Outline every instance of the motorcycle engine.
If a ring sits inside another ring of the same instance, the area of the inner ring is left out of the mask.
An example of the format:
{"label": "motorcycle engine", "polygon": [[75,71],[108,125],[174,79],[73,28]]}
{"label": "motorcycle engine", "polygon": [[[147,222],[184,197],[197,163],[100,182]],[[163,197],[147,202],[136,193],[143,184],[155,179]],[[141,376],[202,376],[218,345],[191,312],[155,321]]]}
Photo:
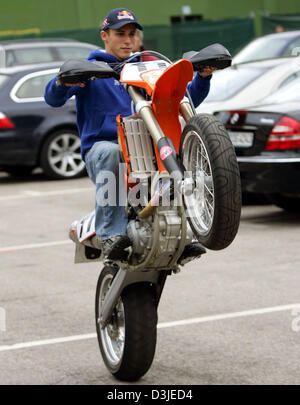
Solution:
{"label": "motorcycle engine", "polygon": [[147,220],[143,220],[133,219],[135,220],[130,220],[127,226],[127,233],[132,243],[132,250],[133,248],[132,256],[132,260],[133,264],[137,264],[143,261],[149,252],[151,248],[152,242],[152,226],[151,221]]}

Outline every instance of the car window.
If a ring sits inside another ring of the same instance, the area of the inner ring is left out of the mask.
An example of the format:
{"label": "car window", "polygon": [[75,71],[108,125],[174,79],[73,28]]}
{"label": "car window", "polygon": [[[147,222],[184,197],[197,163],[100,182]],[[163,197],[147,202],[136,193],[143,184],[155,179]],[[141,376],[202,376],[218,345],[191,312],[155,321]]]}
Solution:
{"label": "car window", "polygon": [[238,68],[232,68],[226,69],[222,71],[215,72],[211,80],[211,84],[209,93],[204,102],[214,102],[227,100],[241,90],[251,82],[264,73],[268,69],[256,68],[245,68],[242,67]]}
{"label": "car window", "polygon": [[54,73],[50,73],[29,78],[19,87],[15,94],[17,98],[25,100],[25,99],[40,98],[44,96],[44,94],[45,88],[49,81],[54,78]]}
{"label": "car window", "polygon": [[6,66],[8,67],[15,66],[17,64],[16,61],[14,53],[11,51],[7,51],[6,54]]}
{"label": "car window", "polygon": [[58,47],[57,49],[58,55],[59,53],[60,60],[66,60],[71,58],[86,59],[89,55],[92,50],[92,49],[85,47],[66,46],[64,47]]}
{"label": "car window", "polygon": [[249,44],[236,55],[233,59],[233,64],[243,63],[248,61],[259,60],[276,57],[279,53],[282,48],[287,41],[287,39],[283,38],[278,38],[259,38],[255,40]]}
{"label": "car window", "polygon": [[274,104],[287,102],[300,101],[300,79],[299,77],[294,80],[293,80],[288,84],[283,87],[280,88],[267,97],[261,100],[260,99],[260,104]]}
{"label": "car window", "polygon": [[300,37],[297,38],[289,44],[282,55],[283,56],[296,56],[300,55]]}
{"label": "car window", "polygon": [[11,66],[27,64],[38,63],[44,63],[53,61],[53,57],[49,48],[45,47],[41,47],[27,48],[17,49],[7,51],[7,66]]}
{"label": "car window", "polygon": [[0,89],[2,86],[8,78],[8,76],[1,74],[0,75]]}

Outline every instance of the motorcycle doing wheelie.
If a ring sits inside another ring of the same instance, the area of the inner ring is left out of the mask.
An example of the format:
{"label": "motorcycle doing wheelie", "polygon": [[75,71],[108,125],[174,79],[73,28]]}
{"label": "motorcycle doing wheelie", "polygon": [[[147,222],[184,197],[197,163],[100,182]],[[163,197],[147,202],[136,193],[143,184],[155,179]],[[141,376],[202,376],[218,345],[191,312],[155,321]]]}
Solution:
{"label": "motorcycle doing wheelie", "polygon": [[[104,261],[96,289],[96,330],[101,353],[107,369],[118,379],[128,381],[137,380],[147,372],[153,361],[156,345],[157,309],[167,276],[178,272],[187,262],[199,258],[205,249],[218,250],[226,248],[235,238],[240,221],[241,199],[240,178],[235,152],[224,126],[213,116],[206,114],[197,115],[186,87],[193,78],[193,74],[208,65],[223,69],[231,64],[231,55],[221,44],[214,44],[198,52],[188,52],[179,60],[173,63],[165,56],[152,51],[146,51],[159,59],[146,62],[136,62],[130,59],[115,65],[103,62],[67,61],[61,68],[57,78],[62,84],[104,78],[115,78],[123,84],[132,99],[133,111],[129,117],[117,116],[119,141],[126,169],[127,198],[126,205],[128,220],[127,233],[132,242],[126,261]],[[75,262],[102,261],[103,257],[95,231],[95,213],[93,212],[71,225],[70,238],[76,243]],[[132,55],[134,59],[143,53]]]}

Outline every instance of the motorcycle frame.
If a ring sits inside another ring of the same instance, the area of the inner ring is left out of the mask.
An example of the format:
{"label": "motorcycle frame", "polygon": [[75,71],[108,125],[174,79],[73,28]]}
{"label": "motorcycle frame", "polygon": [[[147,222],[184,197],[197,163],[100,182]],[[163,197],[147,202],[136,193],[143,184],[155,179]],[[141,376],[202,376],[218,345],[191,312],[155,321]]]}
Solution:
{"label": "motorcycle frame", "polygon": [[[157,82],[169,82],[168,77],[172,72],[172,68],[175,69],[175,75],[182,73],[181,65],[184,64],[185,73],[185,81],[181,81],[181,91],[177,96],[169,120],[174,120],[174,114],[177,114],[176,118],[175,127],[176,132],[174,138],[174,125],[168,128],[164,122],[165,131],[162,130],[158,107],[162,104],[157,90],[159,84],[155,86],[152,92],[152,105],[144,98],[136,84],[125,83],[125,86],[135,105],[137,114],[142,118],[156,146],[158,146],[167,137],[165,133],[166,131],[170,135],[171,145],[175,144],[176,154],[169,155],[167,167],[161,162],[158,166],[161,171],[168,171],[177,170],[182,171],[176,160],[180,145],[181,127],[179,120],[179,110],[185,121],[187,121],[194,116],[194,111],[188,98],[184,96],[187,84],[193,71],[192,65],[189,61],[181,60],[170,66],[161,76]],[[141,282],[146,282],[156,287],[157,306],[160,298],[167,276],[171,274],[178,259],[183,251],[185,244],[187,225],[183,208],[181,206],[180,213],[182,221],[182,233],[181,242],[170,264],[170,269],[164,269],[152,271],[129,271],[125,269],[119,268],[106,295],[102,305],[101,316],[99,320],[101,328],[105,328],[111,317],[118,300],[121,295],[123,290],[129,285]],[[152,257],[152,252],[155,252],[155,245],[158,240],[155,233],[159,232],[159,224],[154,222],[154,230],[153,241],[154,245],[144,261],[130,270],[138,270],[143,268]],[[166,102],[174,102],[174,98],[168,100],[175,88],[170,86],[162,88],[162,96]],[[147,91],[151,93],[151,88]]]}

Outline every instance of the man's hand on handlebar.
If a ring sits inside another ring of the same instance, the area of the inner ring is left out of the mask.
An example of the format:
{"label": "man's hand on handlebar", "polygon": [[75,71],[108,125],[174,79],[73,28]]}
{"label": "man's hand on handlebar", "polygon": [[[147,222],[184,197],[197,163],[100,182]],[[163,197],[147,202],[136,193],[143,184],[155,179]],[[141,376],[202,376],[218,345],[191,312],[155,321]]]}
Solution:
{"label": "man's hand on handlebar", "polygon": [[211,76],[214,71],[218,69],[216,67],[206,66],[199,72],[199,75],[203,78],[207,78],[205,77]]}
{"label": "man's hand on handlebar", "polygon": [[68,87],[78,86],[83,87],[85,87],[85,83],[81,82],[76,82],[78,83],[65,83],[64,85]]}
{"label": "man's hand on handlebar", "polygon": [[56,81],[56,85],[59,86],[73,87],[76,86],[85,87],[85,83],[84,82],[68,83],[63,83],[59,77],[58,77]]}

